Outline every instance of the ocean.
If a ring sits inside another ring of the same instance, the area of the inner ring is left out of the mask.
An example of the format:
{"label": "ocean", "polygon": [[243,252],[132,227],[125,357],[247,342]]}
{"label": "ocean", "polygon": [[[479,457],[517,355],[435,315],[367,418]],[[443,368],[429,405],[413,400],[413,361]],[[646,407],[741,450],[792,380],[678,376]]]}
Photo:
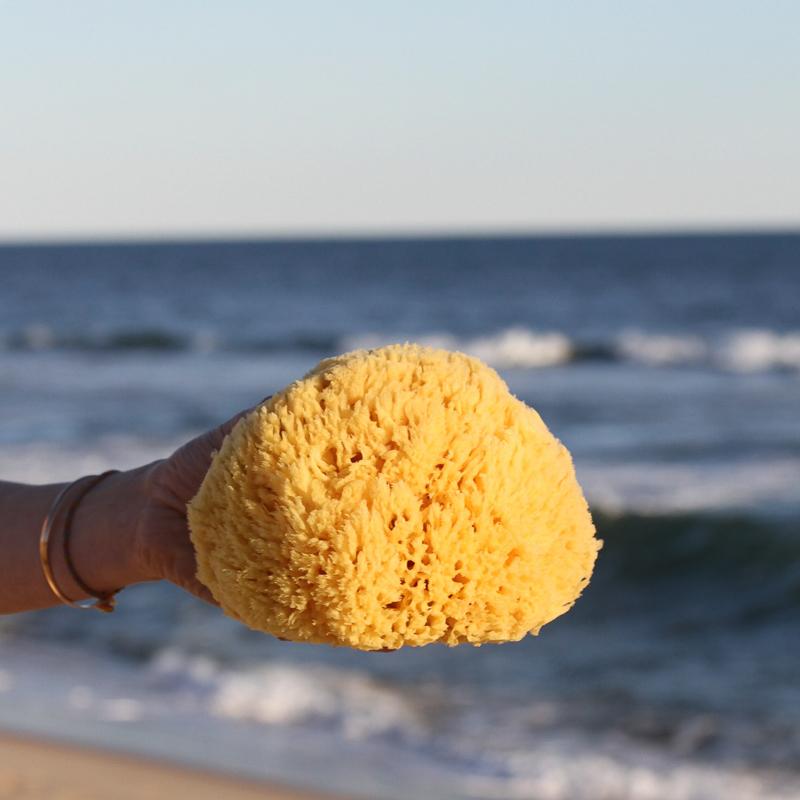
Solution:
{"label": "ocean", "polygon": [[474,353],[496,368],[516,395],[534,407],[571,451],[605,545],[592,583],[571,612],[520,643],[478,648],[437,646],[373,654],[280,642],[249,630],[170,585],[144,585],[124,591],[115,615],[84,614],[65,608],[0,618],[0,726],[368,798],[533,798],[545,800],[696,800],[800,797],[800,235],[695,235],[687,236],[238,242],[0,247],[0,479],[45,482],[145,463],[302,375],[323,356],[406,339]]}

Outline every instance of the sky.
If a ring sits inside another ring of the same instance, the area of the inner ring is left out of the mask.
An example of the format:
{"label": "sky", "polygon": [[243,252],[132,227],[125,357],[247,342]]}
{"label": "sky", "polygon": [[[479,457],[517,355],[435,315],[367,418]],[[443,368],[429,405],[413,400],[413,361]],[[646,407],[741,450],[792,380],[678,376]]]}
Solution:
{"label": "sky", "polygon": [[0,240],[473,232],[800,227],[800,2],[730,0],[502,2],[307,2],[143,0],[0,0]]}

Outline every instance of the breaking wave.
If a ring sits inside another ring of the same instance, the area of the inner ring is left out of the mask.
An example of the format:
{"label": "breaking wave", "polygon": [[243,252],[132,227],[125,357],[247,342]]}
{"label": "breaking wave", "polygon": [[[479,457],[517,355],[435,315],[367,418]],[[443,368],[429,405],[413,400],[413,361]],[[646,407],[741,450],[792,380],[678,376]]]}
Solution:
{"label": "breaking wave", "polygon": [[[413,337],[419,343],[462,351],[478,357],[497,368],[538,368],[589,361],[632,362],[653,367],[700,366],[739,372],[758,372],[778,369],[789,370],[800,369],[800,331],[783,333],[752,329],[736,331],[714,340],[692,335],[649,333],[636,330],[624,330],[607,340],[572,339],[559,332],[543,332],[522,328],[511,328],[495,334],[471,338],[460,338],[447,334],[429,334]],[[342,339],[343,350],[380,346],[397,340],[382,334],[363,334]]]}
{"label": "breaking wave", "polygon": [[515,327],[484,335],[461,337],[445,332],[430,332],[421,334],[374,332],[342,335],[335,333],[311,333],[273,337],[225,338],[212,331],[179,332],[160,329],[147,329],[91,334],[61,333],[41,324],[0,335],[0,350],[23,352],[48,351],[109,352],[142,351],[181,352],[303,353],[325,355],[348,350],[376,347],[399,341],[412,340],[426,345],[462,351],[480,358],[496,368],[536,369],[590,361],[629,362],[655,367],[696,366],[744,373],[777,370],[800,370],[800,331],[782,332],[764,329],[741,329],[715,338],[627,329],[605,339],[575,338],[558,331],[546,331]]}

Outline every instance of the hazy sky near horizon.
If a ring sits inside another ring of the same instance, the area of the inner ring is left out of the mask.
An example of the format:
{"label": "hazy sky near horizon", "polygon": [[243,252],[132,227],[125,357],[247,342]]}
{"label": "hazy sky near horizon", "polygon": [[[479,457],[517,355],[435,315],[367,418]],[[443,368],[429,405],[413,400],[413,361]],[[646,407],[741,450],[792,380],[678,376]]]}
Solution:
{"label": "hazy sky near horizon", "polygon": [[507,2],[244,2],[57,0],[0,1],[0,238],[203,235],[407,231],[529,230],[725,226],[800,226],[800,2],[734,0]]}

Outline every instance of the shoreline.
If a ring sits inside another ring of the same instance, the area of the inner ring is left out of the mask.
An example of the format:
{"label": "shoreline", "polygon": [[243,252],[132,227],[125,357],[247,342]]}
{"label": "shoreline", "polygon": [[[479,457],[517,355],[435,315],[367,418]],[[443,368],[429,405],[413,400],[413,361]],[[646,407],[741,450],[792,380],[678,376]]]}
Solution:
{"label": "shoreline", "polygon": [[2,730],[0,734],[0,798],[7,800],[96,800],[112,796],[119,800],[172,800],[188,796],[195,800],[217,800],[221,797],[231,800],[345,800],[343,796],[328,795],[309,790],[295,789],[278,783],[257,781],[180,765],[166,760],[152,759],[91,746],[77,745],[58,740],[25,735]]}

